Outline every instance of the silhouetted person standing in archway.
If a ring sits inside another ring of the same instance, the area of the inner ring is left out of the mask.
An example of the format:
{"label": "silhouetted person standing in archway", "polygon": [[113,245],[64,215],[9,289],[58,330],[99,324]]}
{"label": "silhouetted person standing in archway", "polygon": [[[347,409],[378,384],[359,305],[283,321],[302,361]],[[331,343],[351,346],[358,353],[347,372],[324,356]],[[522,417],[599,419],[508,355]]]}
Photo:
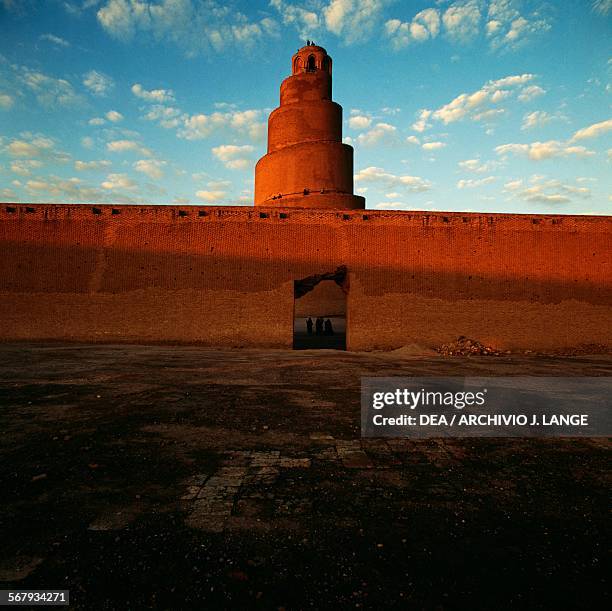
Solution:
{"label": "silhouetted person standing in archway", "polygon": [[330,319],[326,319],[324,324],[325,328],[325,335],[333,335],[334,333],[331,321]]}
{"label": "silhouetted person standing in archway", "polygon": [[316,327],[316,335],[323,335],[323,329],[324,323],[323,318],[319,317],[317,317],[315,325]]}
{"label": "silhouetted person standing in archway", "polygon": [[308,317],[307,321],[306,322],[307,331],[308,335],[312,335],[313,329],[313,322],[311,317]]}

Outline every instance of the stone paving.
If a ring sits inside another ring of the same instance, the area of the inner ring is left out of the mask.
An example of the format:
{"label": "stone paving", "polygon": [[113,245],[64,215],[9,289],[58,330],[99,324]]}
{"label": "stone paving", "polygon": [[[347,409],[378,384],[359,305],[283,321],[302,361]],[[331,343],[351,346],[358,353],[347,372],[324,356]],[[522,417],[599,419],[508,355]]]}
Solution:
{"label": "stone paving", "polygon": [[[337,462],[341,460],[343,465],[348,468],[373,468],[373,464],[362,449],[359,440],[346,441],[338,440],[327,434],[314,434],[311,438],[326,445],[322,448],[317,448],[310,457],[301,457],[282,455],[280,451],[228,451],[220,469],[212,474],[198,474],[189,478],[183,482],[186,490],[180,499],[186,501],[187,513],[186,523],[192,527],[211,532],[220,532],[227,527],[232,515],[254,514],[249,501],[262,495],[245,493],[244,487],[253,488],[268,487],[274,484],[282,470],[309,469],[314,461]],[[290,504],[299,508],[295,513],[303,513],[303,508],[309,504],[308,499],[275,499],[286,513]]]}
{"label": "stone paving", "polygon": [[0,482],[4,497],[0,509],[0,589],[70,587],[73,606],[80,609],[153,608],[267,609],[368,608],[602,608],[607,593],[606,544],[609,521],[610,439],[428,439],[360,439],[359,382],[361,375],[611,375],[610,357],[540,358],[495,357],[398,359],[389,355],[271,351],[218,351],[196,347],[14,345],[0,348]]}

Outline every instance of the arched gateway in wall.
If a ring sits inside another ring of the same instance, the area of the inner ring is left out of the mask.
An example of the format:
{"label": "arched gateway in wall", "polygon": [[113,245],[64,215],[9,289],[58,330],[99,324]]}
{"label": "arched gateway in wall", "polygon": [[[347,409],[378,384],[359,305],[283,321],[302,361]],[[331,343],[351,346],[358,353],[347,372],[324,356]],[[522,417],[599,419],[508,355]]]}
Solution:
{"label": "arched gateway in wall", "polygon": [[[313,275],[294,281],[294,295],[295,301],[294,310],[293,349],[318,349],[322,348],[346,350],[347,314],[347,299],[349,288],[347,269],[344,265],[332,271]],[[329,325],[328,332],[317,333],[316,323],[317,319]]]}

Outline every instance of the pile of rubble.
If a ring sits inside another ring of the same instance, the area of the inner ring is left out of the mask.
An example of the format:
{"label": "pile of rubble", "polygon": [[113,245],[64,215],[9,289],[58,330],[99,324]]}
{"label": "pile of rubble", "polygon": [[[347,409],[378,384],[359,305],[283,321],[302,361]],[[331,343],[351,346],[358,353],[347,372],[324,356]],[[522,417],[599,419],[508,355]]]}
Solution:
{"label": "pile of rubble", "polygon": [[442,345],[438,350],[439,353],[444,356],[467,356],[474,355],[478,356],[483,355],[499,356],[503,353],[489,346],[484,345],[476,340],[470,339],[464,336],[460,336],[456,341]]}
{"label": "pile of rubble", "polygon": [[[612,354],[612,346],[602,344],[593,343],[589,344],[580,344],[574,347],[570,347],[550,350],[548,350],[542,354],[553,356],[578,356],[589,355],[608,354]],[[535,354],[531,351],[526,351],[525,354]]]}

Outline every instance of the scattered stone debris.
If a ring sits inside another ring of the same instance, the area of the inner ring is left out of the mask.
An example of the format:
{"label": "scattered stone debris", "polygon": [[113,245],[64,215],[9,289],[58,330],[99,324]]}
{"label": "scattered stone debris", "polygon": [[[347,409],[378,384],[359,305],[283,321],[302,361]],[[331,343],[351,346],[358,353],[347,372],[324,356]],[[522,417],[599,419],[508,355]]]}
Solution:
{"label": "scattered stone debris", "polygon": [[[501,351],[464,336],[460,336],[456,341],[441,346],[437,351],[441,356],[467,356],[474,355],[478,356],[485,355],[499,356],[512,354],[512,351]],[[535,350],[523,350],[519,353],[529,357],[543,356],[576,356],[606,354],[612,353],[612,347],[602,344],[590,343],[560,349],[539,351]]]}
{"label": "scattered stone debris", "polygon": [[[612,346],[594,343],[590,343],[588,344],[581,344],[574,347],[569,347],[561,349],[552,350],[548,350],[542,353],[548,356],[580,356],[585,355],[608,354],[612,353]],[[524,354],[539,354],[532,351],[525,351]]]}
{"label": "scattered stone debris", "polygon": [[498,356],[504,353],[489,346],[487,346],[476,340],[470,339],[464,336],[460,336],[456,341],[447,344],[443,344],[438,350],[439,353],[444,356],[467,356],[474,355],[478,356],[485,355]]}

